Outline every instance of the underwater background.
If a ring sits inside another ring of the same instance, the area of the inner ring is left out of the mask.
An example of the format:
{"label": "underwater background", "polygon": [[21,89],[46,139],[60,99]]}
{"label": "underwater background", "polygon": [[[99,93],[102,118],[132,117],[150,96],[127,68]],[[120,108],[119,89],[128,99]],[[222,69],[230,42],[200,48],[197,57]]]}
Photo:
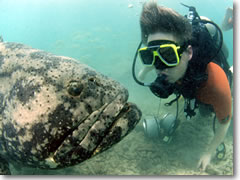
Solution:
{"label": "underwater background", "polygon": [[[163,106],[165,100],[162,100],[161,105],[159,110],[159,99],[152,94],[148,88],[141,87],[133,80],[131,71],[133,59],[135,52],[140,41],[140,33],[139,18],[142,6],[145,1],[141,0],[45,0],[0,0],[0,33],[3,37],[4,41],[24,43],[34,48],[41,49],[59,55],[68,56],[76,59],[92,67],[103,74],[108,76],[122,83],[129,91],[129,100],[137,104],[142,111],[144,116],[150,114],[155,114],[160,110],[160,116],[168,112],[175,113],[176,109],[175,105],[167,108]],[[197,116],[190,122],[186,121],[184,116],[180,114],[183,123],[177,130],[175,136],[170,144],[167,145],[160,142],[151,141],[147,140],[143,133],[142,122],[140,122],[136,129],[122,141],[109,150],[77,166],[59,170],[45,170],[26,168],[19,169],[12,167],[14,174],[73,174],[96,175],[177,175],[181,174],[190,175],[196,174],[219,175],[233,175],[233,125],[231,125],[226,139],[227,153],[225,159],[221,161],[213,160],[207,172],[200,172],[194,167],[201,152],[204,148],[204,144],[201,139],[211,139],[212,135],[212,119],[201,121],[201,117]],[[172,8],[183,15],[188,14],[188,9],[180,4],[181,3],[196,7],[199,15],[208,17],[220,26],[224,17],[226,8],[233,7],[233,1],[229,0],[158,0],[159,4]],[[229,52],[228,63],[233,66],[233,30],[223,32],[224,37],[224,41],[228,48]],[[182,106],[184,103],[180,103],[180,110]]]}

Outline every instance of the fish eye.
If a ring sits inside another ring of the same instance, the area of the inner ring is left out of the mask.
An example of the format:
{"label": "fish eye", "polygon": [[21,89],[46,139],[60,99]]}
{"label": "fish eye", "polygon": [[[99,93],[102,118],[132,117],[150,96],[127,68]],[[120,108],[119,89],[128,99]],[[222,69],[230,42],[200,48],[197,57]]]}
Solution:
{"label": "fish eye", "polygon": [[67,89],[68,93],[72,96],[79,96],[81,93],[83,89],[83,86],[76,81],[71,81],[68,86]]}

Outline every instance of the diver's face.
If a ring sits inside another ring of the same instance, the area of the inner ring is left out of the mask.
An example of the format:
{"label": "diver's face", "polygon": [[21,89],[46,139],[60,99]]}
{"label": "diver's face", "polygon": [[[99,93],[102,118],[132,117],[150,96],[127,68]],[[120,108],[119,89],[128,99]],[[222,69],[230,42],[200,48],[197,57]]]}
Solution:
{"label": "diver's face", "polygon": [[[168,68],[162,70],[156,69],[157,74],[161,75],[163,74],[167,76],[166,80],[170,83],[174,83],[183,77],[187,69],[188,63],[189,61],[192,57],[192,47],[189,45],[182,55],[179,63],[177,66]],[[158,33],[151,34],[148,36],[148,40],[147,43],[158,40],[170,40],[178,43],[176,37],[169,33],[157,32]]]}

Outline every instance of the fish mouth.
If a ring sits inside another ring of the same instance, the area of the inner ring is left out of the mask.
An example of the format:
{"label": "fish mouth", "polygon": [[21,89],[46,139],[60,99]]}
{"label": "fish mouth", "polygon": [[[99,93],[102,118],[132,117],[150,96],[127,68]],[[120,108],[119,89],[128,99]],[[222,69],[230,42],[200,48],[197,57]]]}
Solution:
{"label": "fish mouth", "polygon": [[118,95],[112,102],[104,106],[99,110],[94,112],[74,129],[62,142],[55,152],[44,161],[52,169],[65,167],[77,164],[82,162],[108,149],[123,139],[130,132],[131,132],[140,120],[141,118],[141,112],[136,105],[127,101],[122,95]]}
{"label": "fish mouth", "polygon": [[129,102],[125,104],[123,108],[117,116],[115,120],[110,127],[102,140],[99,144],[95,149],[93,153],[93,155],[97,154],[109,148],[113,145],[120,141],[124,137],[131,131],[132,131],[139,121],[141,117],[141,113],[140,111],[136,111],[137,109],[136,105],[133,104]]}

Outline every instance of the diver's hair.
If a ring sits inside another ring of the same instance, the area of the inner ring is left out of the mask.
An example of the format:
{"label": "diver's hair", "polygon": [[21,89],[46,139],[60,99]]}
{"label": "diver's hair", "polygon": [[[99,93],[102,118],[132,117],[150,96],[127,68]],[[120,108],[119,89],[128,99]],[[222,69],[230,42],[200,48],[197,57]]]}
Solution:
{"label": "diver's hair", "polygon": [[141,29],[142,41],[146,45],[149,34],[152,34],[158,32],[171,33],[176,37],[179,42],[180,43],[184,42],[188,42],[191,38],[191,25],[186,18],[170,8],[165,7],[161,6],[158,6],[156,2],[152,0],[147,2],[143,5],[143,7],[140,19],[140,25]]}

